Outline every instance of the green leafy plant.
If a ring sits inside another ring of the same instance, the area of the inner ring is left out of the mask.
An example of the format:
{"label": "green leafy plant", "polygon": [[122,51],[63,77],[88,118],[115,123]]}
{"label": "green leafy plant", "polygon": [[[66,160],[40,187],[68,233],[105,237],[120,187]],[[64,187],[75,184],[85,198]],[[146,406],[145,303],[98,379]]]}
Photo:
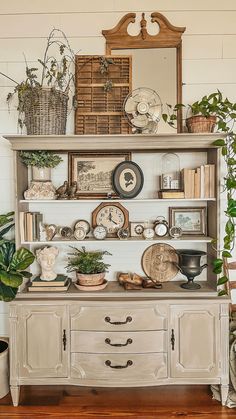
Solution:
{"label": "green leafy plant", "polygon": [[217,122],[217,129],[220,130],[226,128],[227,124],[232,117],[235,112],[235,104],[230,102],[227,98],[223,98],[222,94],[218,89],[217,92],[214,92],[207,96],[208,95],[203,96],[200,100],[196,101],[192,104],[185,105],[181,103],[176,104],[174,106],[167,104],[167,113],[163,113],[162,116],[163,120],[171,126],[175,128],[177,119],[178,111],[182,108],[186,108],[188,113],[189,111],[191,116],[203,116],[207,118],[212,116],[216,116]]}
{"label": "green leafy plant", "polygon": [[76,248],[71,246],[74,250],[73,253],[69,253],[74,257],[69,258],[67,268],[66,266],[68,272],[72,272],[75,271],[84,274],[95,274],[107,271],[107,269],[110,265],[103,262],[103,255],[112,255],[107,251],[86,251],[85,247],[82,247],[82,250]]}
{"label": "green leafy plant", "polygon": [[6,301],[10,301],[15,298],[18,288],[22,283],[24,277],[29,278],[31,277],[31,274],[24,270],[34,261],[35,257],[28,249],[24,248],[19,248],[16,252],[14,241],[8,240],[4,237],[10,230],[14,225],[13,218],[14,212],[9,212],[9,213],[0,215],[0,300]]}
{"label": "green leafy plant", "polygon": [[15,219],[13,218],[14,212],[9,212],[6,214],[1,214],[0,217],[0,245],[3,239],[4,241],[4,236],[13,228],[14,224],[14,222],[11,222]]}
{"label": "green leafy plant", "polygon": [[[236,205],[235,193],[236,189],[236,132],[235,128],[236,116],[236,103],[231,102],[228,98],[224,98],[221,92],[218,89],[217,91],[207,96],[203,96],[202,98],[191,105],[186,105],[190,108],[192,115],[202,115],[208,117],[212,115],[216,116],[216,131],[225,134],[225,138],[219,139],[213,142],[213,145],[221,147],[221,152],[226,164],[227,170],[224,179],[224,189],[227,194],[227,207],[225,212],[227,219],[225,226],[225,235],[223,239],[223,247],[220,251],[219,257],[213,261],[213,271],[220,276],[217,283],[218,286],[225,284],[229,279],[224,272],[224,258],[231,258],[233,249],[235,245]],[[171,126],[174,126],[177,119],[177,113],[180,108],[186,106],[182,104],[176,104],[173,108],[168,104],[169,113],[162,115],[163,119]],[[220,290],[219,295],[223,295],[227,292],[224,290]]]}
{"label": "green leafy plant", "polygon": [[27,166],[34,166],[40,168],[55,168],[61,161],[62,163],[62,158],[59,156],[51,152],[47,151],[21,151],[20,154],[21,159],[23,163]]}
{"label": "green leafy plant", "polygon": [[26,60],[25,77],[23,81],[19,82],[13,79],[0,71],[0,74],[7,78],[15,84],[14,91],[7,94],[7,102],[9,103],[15,94],[17,95],[19,116],[18,122],[20,127],[22,128],[24,123],[24,114],[28,107],[36,101],[40,90],[44,87],[50,88],[51,97],[50,98],[51,106],[54,106],[56,100],[58,100],[58,91],[62,92],[68,95],[71,85],[74,81],[74,71],[73,69],[75,61],[75,54],[71,48],[65,33],[59,29],[54,28],[49,34],[43,58],[37,60],[41,67],[29,67]]}

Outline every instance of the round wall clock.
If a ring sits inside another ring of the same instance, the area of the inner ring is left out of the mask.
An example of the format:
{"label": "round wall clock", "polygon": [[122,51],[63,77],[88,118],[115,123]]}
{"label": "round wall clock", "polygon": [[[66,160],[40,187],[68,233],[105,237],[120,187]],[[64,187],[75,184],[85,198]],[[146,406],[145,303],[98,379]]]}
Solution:
{"label": "round wall clock", "polygon": [[129,228],[129,213],[126,208],[125,208],[119,203],[101,203],[92,213],[92,222],[93,228],[100,225],[104,226],[107,230],[109,237],[113,237],[117,236],[117,231],[121,228]]}
{"label": "round wall clock", "polygon": [[178,256],[175,249],[171,246],[166,244],[158,243],[150,246],[145,250],[142,256],[142,268],[146,275],[154,281],[159,282],[164,282],[169,281],[175,277],[179,270],[176,265],[178,262]]}
{"label": "round wall clock", "polygon": [[140,167],[135,163],[131,161],[124,161],[117,165],[113,172],[112,180],[114,189],[120,197],[125,198],[133,198],[137,196],[141,191],[143,187],[144,180],[143,173]]}

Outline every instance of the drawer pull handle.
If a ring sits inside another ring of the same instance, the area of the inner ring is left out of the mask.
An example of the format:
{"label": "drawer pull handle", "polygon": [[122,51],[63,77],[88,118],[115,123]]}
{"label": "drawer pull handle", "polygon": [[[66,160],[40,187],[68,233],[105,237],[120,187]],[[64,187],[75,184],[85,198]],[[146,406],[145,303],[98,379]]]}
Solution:
{"label": "drawer pull handle", "polygon": [[119,369],[123,369],[128,367],[132,365],[133,365],[133,364],[132,360],[128,360],[126,364],[127,365],[111,365],[111,361],[110,360],[106,360],[105,363],[105,365],[111,367],[109,368]]}
{"label": "drawer pull handle", "polygon": [[66,331],[67,330],[63,329],[63,340],[62,338],[63,342],[63,349],[65,352],[66,348],[67,339],[66,336]]}
{"label": "drawer pull handle", "polygon": [[171,334],[171,345],[173,351],[175,348],[175,340],[174,329],[172,329]]}
{"label": "drawer pull handle", "polygon": [[105,343],[111,346],[116,347],[121,347],[129,345],[127,344],[132,344],[132,342],[133,342],[131,338],[128,338],[126,342],[127,343],[117,343],[115,344],[110,342],[112,341],[108,338],[106,338],[105,341]]}
{"label": "drawer pull handle", "polygon": [[112,322],[110,317],[108,316],[105,317],[105,322],[107,322],[114,325],[119,325],[126,324],[130,322],[132,322],[132,318],[131,316],[127,316],[126,320],[122,322],[123,321],[118,321]]}

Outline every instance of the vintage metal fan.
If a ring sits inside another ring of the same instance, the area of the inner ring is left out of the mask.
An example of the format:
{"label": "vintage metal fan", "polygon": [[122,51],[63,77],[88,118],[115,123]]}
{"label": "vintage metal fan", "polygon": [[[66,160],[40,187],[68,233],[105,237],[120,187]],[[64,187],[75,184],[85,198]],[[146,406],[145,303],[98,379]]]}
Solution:
{"label": "vintage metal fan", "polygon": [[133,133],[152,134],[157,133],[158,127],[158,123],[160,119],[162,111],[162,103],[160,97],[157,92],[149,88],[143,87],[133,90],[126,98],[124,104],[124,111],[127,118],[130,124],[133,128]]}

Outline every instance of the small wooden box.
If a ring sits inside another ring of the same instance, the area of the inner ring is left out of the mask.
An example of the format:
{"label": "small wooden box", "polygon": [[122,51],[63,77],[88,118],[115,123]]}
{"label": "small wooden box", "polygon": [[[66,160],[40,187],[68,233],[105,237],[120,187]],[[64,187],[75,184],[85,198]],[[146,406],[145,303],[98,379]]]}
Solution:
{"label": "small wooden box", "polygon": [[[112,58],[114,64],[109,64],[107,73],[101,73],[101,56],[77,55],[75,65],[76,91],[75,96],[77,107],[75,117],[75,134],[127,134],[131,132],[130,127],[123,113],[123,104],[126,97],[132,90],[132,56],[107,56],[104,58]],[[104,90],[104,85],[108,80],[112,82],[112,88],[108,91]]]}

